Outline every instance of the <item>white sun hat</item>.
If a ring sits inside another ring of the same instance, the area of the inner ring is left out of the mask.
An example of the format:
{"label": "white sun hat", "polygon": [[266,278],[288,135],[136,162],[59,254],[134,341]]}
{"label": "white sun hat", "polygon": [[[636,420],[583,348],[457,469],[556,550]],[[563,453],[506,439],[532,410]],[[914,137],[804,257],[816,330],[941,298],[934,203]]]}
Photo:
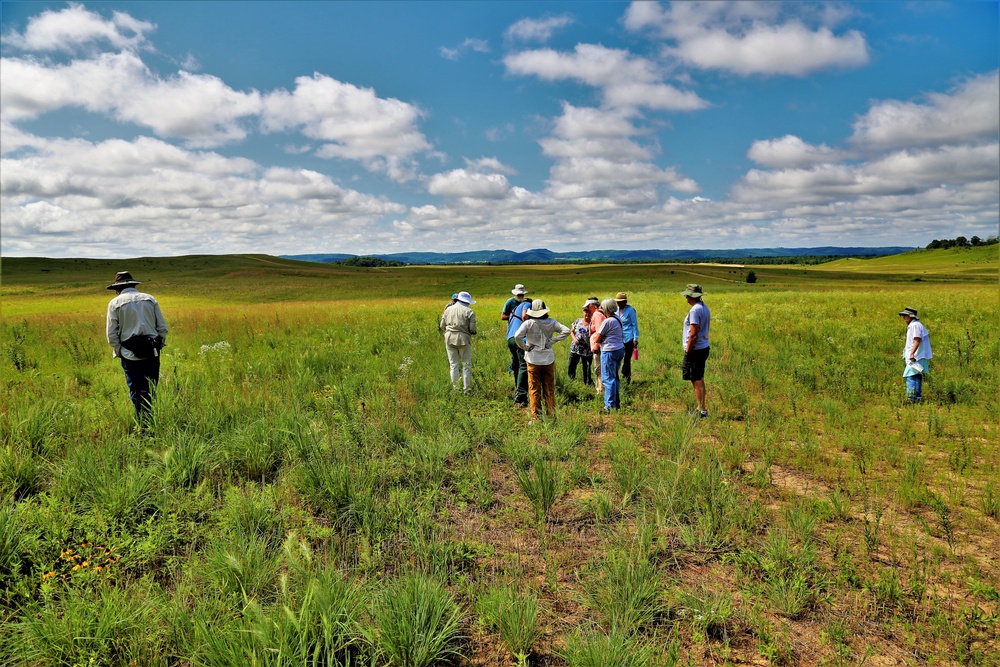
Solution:
{"label": "white sun hat", "polygon": [[457,297],[459,301],[469,305],[475,304],[476,302],[467,291],[461,291]]}

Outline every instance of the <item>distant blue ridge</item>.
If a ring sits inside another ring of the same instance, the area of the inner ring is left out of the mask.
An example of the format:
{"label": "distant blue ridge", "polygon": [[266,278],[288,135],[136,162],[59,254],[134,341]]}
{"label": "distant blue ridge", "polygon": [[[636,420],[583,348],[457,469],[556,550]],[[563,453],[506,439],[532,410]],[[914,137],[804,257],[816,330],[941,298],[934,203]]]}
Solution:
{"label": "distant blue ridge", "polygon": [[687,261],[733,260],[742,259],[791,257],[798,256],[827,257],[875,257],[902,253],[915,249],[911,247],[837,247],[827,246],[808,248],[760,248],[713,250],[686,249],[682,250],[606,250],[555,252],[545,249],[535,249],[519,252],[504,250],[489,250],[449,253],[421,252],[363,255],[336,253],[325,253],[281,255],[285,258],[320,263],[332,263],[359,256],[372,257],[411,264],[436,265],[459,264],[524,264],[590,262],[640,262],[682,260]]}

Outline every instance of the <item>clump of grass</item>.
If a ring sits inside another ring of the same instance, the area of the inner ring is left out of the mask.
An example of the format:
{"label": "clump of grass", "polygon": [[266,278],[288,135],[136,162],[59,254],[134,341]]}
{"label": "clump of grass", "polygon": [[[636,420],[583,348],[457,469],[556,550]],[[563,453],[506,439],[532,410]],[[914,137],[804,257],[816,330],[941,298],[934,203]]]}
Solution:
{"label": "clump of grass", "polygon": [[423,574],[415,573],[405,575],[387,585],[372,613],[377,629],[365,628],[363,632],[382,664],[397,665],[401,667],[426,667],[460,656],[461,624],[461,611],[452,597],[438,581]]}
{"label": "clump of grass", "polygon": [[991,482],[986,485],[980,500],[980,507],[985,515],[994,519],[1000,519],[1000,485],[996,482]]}
{"label": "clump of grass", "polygon": [[14,506],[7,506],[6,501],[0,500],[0,583],[6,589],[13,589],[16,576],[20,574],[22,562],[22,546],[23,534],[22,527],[16,522]]}
{"label": "clump of grass", "polygon": [[279,468],[288,448],[291,432],[279,425],[273,425],[271,420],[259,420],[250,423],[232,433],[220,438],[216,444],[219,449],[224,469],[233,478],[264,482],[272,480]]}
{"label": "clump of grass", "polygon": [[261,540],[268,548],[273,549],[282,543],[286,536],[285,514],[275,496],[273,487],[268,486],[261,488],[253,484],[243,488],[231,487],[226,491],[222,506],[218,513],[219,526],[223,532],[236,538],[252,537]]}
{"label": "clump of grass", "polygon": [[422,573],[448,581],[454,574],[471,570],[476,558],[476,549],[465,540],[457,541],[450,540],[444,530],[425,516],[418,514],[407,521],[403,529],[415,565]]}
{"label": "clump of grass", "polygon": [[21,453],[10,447],[4,447],[0,452],[0,496],[11,496],[16,502],[38,494],[45,488],[46,482],[45,464],[41,458]]}
{"label": "clump of grass", "polygon": [[207,547],[204,570],[212,587],[227,597],[237,600],[272,599],[275,593],[275,580],[280,567],[280,563],[267,539],[253,533],[240,533],[232,537],[225,536],[217,538]]}
{"label": "clump of grass", "polygon": [[479,599],[477,606],[480,617],[487,627],[499,633],[502,642],[521,667],[527,667],[532,647],[543,636],[537,622],[538,611],[538,598],[530,591],[520,592],[511,585],[502,585],[491,589]]}
{"label": "clump of grass", "polygon": [[160,469],[159,473],[164,485],[169,488],[190,489],[195,487],[213,471],[215,464],[211,449],[207,443],[196,435],[177,433],[175,442],[158,452],[150,452]]}
{"label": "clump of grass", "polygon": [[286,544],[287,561],[292,572],[300,581],[293,587],[288,576],[282,576],[281,603],[268,611],[255,602],[251,602],[246,613],[252,633],[257,641],[258,653],[265,663],[281,665],[314,665],[351,666],[362,647],[360,623],[366,600],[364,588],[346,580],[341,573],[330,567],[325,567],[314,573],[306,569],[311,565],[312,555],[305,546],[301,545],[305,562],[291,553],[293,543],[290,539]]}
{"label": "clump of grass", "polygon": [[620,633],[606,633],[598,629],[579,630],[565,638],[565,647],[558,653],[570,667],[652,667],[655,663],[654,646],[648,642],[632,635]]}
{"label": "clump of grass", "polygon": [[635,446],[620,446],[613,449],[611,454],[612,484],[620,500],[622,507],[626,506],[640,498],[647,487],[650,474],[649,469],[649,462]]}
{"label": "clump of grass", "polygon": [[53,599],[28,603],[11,633],[8,649],[25,664],[88,665],[92,659],[98,658],[106,664],[167,665],[169,650],[161,614],[166,604],[162,594],[150,585],[135,585],[126,590],[107,585],[93,590],[66,590]]}
{"label": "clump of grass", "polygon": [[83,512],[99,513],[106,518],[127,526],[134,526],[159,513],[163,499],[157,484],[156,471],[151,467],[132,463],[128,443],[118,443],[99,450],[88,444],[80,444],[69,455],[54,486],[53,495],[64,499]]}
{"label": "clump of grass", "polygon": [[560,492],[561,478],[559,470],[554,463],[545,459],[536,459],[530,471],[518,467],[516,472],[518,485],[535,510],[536,520],[541,523],[545,521]]}
{"label": "clump of grass", "polygon": [[683,591],[678,593],[675,600],[679,617],[688,621],[696,633],[710,638],[727,641],[729,628],[734,616],[734,611],[730,594],[725,591],[714,591],[703,585],[699,590]]}
{"label": "clump of grass", "polygon": [[352,466],[346,456],[325,449],[316,445],[306,445],[299,455],[301,461],[295,481],[296,486],[315,508],[331,518],[339,528],[350,530],[362,528],[375,488],[376,480],[370,468],[359,465]]}
{"label": "clump of grass", "polygon": [[585,603],[600,621],[601,625],[611,634],[632,634],[655,621],[665,609],[661,599],[660,575],[646,557],[637,554],[614,551],[601,561],[584,581]]}

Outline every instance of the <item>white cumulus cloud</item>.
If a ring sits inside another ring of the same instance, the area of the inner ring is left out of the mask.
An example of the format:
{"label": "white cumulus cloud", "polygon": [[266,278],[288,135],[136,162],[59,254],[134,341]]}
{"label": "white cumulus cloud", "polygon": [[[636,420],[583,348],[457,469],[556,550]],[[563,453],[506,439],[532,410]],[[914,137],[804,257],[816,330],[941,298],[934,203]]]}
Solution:
{"label": "white cumulus cloud", "polygon": [[793,135],[787,135],[778,139],[772,140],[760,140],[753,143],[747,154],[748,158],[763,166],[770,167],[802,167],[822,163],[837,162],[845,157],[845,153],[825,145],[812,145]]}
{"label": "white cumulus cloud", "polygon": [[72,52],[84,46],[109,46],[116,49],[135,49],[146,44],[145,34],[156,29],[153,24],[138,20],[124,12],[114,12],[110,20],[88,10],[81,4],[71,4],[67,8],[56,11],[46,10],[29,20],[24,33],[12,32],[4,36],[4,42],[9,46],[26,51],[47,52],[63,51]]}
{"label": "white cumulus cloud", "polygon": [[[663,54],[696,68],[722,70],[742,75],[785,75],[800,76],[831,68],[843,69],[861,67],[870,62],[866,37],[855,29],[836,35],[828,25],[807,26],[804,18],[796,16],[785,18],[779,14],[787,6],[778,3],[728,2],[691,2],[673,3],[666,9],[657,2],[632,2],[625,16],[625,26],[632,31],[652,30],[665,40]],[[841,21],[845,16],[843,12],[829,12],[818,8],[811,20],[818,23]],[[808,12],[808,6],[788,4],[788,11]]]}
{"label": "white cumulus cloud", "polygon": [[527,18],[520,20],[508,27],[504,34],[506,39],[521,41],[547,42],[555,31],[573,24],[573,17],[566,14],[538,19]]}
{"label": "white cumulus cloud", "polygon": [[125,51],[118,53],[104,53],[92,59],[74,60],[64,65],[49,65],[32,59],[6,58],[0,64],[0,84],[4,92],[0,100],[0,110],[8,121],[29,120],[49,111],[75,106],[150,128],[160,136],[181,138],[194,147],[209,147],[245,138],[246,130],[241,122],[259,113],[261,100],[257,91],[244,92],[233,90],[216,77],[183,72],[166,79],[154,76],[135,53]]}
{"label": "white cumulus cloud", "polygon": [[320,246],[334,247],[368,238],[377,220],[406,210],[398,204],[342,187],[323,174],[300,169],[264,168],[249,159],[227,157],[211,152],[185,150],[156,139],[111,140],[94,143],[83,140],[36,140],[23,143],[17,156],[0,159],[0,214],[4,224],[3,251],[29,255],[42,247],[47,255],[122,256],[153,253],[174,254],[189,252],[291,252],[301,249],[298,239],[307,237]]}
{"label": "white cumulus cloud", "polygon": [[574,80],[603,90],[606,104],[613,106],[639,106],[661,110],[695,110],[707,107],[708,103],[695,93],[682,90],[662,82],[663,76],[654,62],[620,49],[611,49],[600,45],[578,44],[572,53],[561,52],[551,49],[541,49],[517,52],[506,56],[503,61],[509,73],[517,75],[533,75],[545,81]]}
{"label": "white cumulus cloud", "polygon": [[1000,74],[995,71],[970,78],[954,88],[950,93],[929,93],[924,103],[889,100],[875,104],[855,122],[852,142],[859,146],[873,148],[889,148],[987,140],[996,138],[1000,130]]}
{"label": "white cumulus cloud", "polygon": [[317,73],[310,77],[298,77],[294,91],[276,90],[264,96],[261,123],[265,132],[294,130],[323,143],[316,153],[321,157],[359,160],[372,169],[385,171],[398,181],[414,177],[410,157],[432,148],[417,124],[424,114],[417,106],[392,98],[379,98],[371,88],[363,88]]}
{"label": "white cumulus cloud", "polygon": [[510,190],[510,185],[506,177],[501,174],[488,174],[478,173],[464,169],[458,169],[445,173],[437,174],[431,177],[428,184],[428,191],[432,194],[456,198],[495,199],[505,197]]}

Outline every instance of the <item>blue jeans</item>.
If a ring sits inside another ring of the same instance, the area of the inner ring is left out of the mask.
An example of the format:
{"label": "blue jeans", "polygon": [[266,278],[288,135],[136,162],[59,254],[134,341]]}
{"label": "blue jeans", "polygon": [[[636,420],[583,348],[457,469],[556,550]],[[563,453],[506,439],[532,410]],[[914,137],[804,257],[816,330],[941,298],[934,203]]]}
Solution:
{"label": "blue jeans", "polygon": [[911,402],[920,402],[922,399],[922,374],[913,375],[904,377],[906,388],[907,399]]}
{"label": "blue jeans", "polygon": [[134,406],[137,419],[141,421],[151,413],[151,396],[152,390],[158,382],[160,362],[159,357],[154,357],[149,359],[129,360],[123,357],[121,360],[130,394],[130,398]]}
{"label": "blue jeans", "polygon": [[620,348],[616,350],[601,352],[601,374],[605,398],[605,409],[611,410],[620,408],[620,399],[619,390],[620,386],[619,377],[619,369],[625,354],[624,348]]}

